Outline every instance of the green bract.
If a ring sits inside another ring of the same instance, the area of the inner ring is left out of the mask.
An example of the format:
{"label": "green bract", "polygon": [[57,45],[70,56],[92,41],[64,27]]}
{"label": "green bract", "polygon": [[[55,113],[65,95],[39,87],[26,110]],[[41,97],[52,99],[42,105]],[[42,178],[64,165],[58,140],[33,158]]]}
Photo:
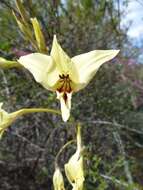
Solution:
{"label": "green bract", "polygon": [[96,50],[70,58],[64,51],[61,47],[57,41],[56,36],[54,36],[52,48],[51,52],[49,56],[44,54],[38,53],[33,53],[25,56],[19,57],[21,58],[17,61],[21,64],[31,72],[37,82],[42,84],[46,89],[57,92],[57,98],[60,100],[61,106],[62,117],[64,121],[67,121],[70,115],[71,105],[71,101],[72,93],[80,90],[84,88],[90,81],[96,73],[101,65],[107,61],[111,60],[113,58],[118,54],[119,50]]}

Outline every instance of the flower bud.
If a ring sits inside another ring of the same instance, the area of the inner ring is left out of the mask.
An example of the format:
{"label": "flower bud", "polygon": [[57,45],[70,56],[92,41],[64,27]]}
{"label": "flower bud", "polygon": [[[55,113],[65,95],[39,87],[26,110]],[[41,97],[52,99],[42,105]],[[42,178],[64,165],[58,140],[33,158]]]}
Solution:
{"label": "flower bud", "polygon": [[80,126],[78,126],[77,135],[77,149],[75,153],[69,160],[67,164],[65,164],[65,172],[68,179],[70,183],[73,187],[73,190],[82,190],[83,188],[84,176],[83,161],[83,157],[81,153],[82,153],[81,139]]}
{"label": "flower bud", "polygon": [[65,190],[64,186],[64,182],[62,174],[58,166],[55,170],[53,177],[53,180],[54,190]]}
{"label": "flower bud", "polygon": [[9,113],[2,109],[2,107],[3,103],[0,103],[0,138],[1,138],[3,134],[12,123],[16,120],[18,115],[19,115],[19,111],[11,113]]}

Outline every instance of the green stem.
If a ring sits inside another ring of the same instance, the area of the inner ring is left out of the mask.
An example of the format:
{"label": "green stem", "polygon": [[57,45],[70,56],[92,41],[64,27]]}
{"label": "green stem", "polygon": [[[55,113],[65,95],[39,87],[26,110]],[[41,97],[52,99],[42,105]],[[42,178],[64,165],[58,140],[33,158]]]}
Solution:
{"label": "green stem", "polygon": [[60,155],[67,146],[74,142],[76,142],[76,140],[72,140],[68,141],[65,145],[63,145],[57,154],[55,158],[55,168],[59,167],[58,166],[58,159]]}
{"label": "green stem", "polygon": [[21,65],[16,61],[9,61],[1,62],[0,60],[0,68],[5,69],[16,68],[20,68],[23,66]]}
{"label": "green stem", "polygon": [[23,115],[31,113],[43,112],[47,112],[61,115],[61,112],[57,110],[45,108],[26,108],[22,109],[16,112],[19,112],[18,116],[19,115]]}
{"label": "green stem", "polygon": [[77,148],[80,152],[81,150],[82,145],[81,134],[81,126],[79,122],[77,125]]}

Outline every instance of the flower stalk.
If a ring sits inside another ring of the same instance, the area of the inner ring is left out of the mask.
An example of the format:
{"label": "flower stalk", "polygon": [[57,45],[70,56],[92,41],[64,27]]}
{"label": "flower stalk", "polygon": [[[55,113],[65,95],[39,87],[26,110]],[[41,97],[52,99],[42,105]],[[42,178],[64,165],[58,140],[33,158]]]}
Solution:
{"label": "flower stalk", "polygon": [[61,112],[57,110],[53,109],[43,108],[23,108],[25,109],[21,109],[21,110],[15,112],[15,113],[18,112],[18,113],[20,116],[25,115],[31,113],[35,113],[46,112],[56,114],[61,115]]}
{"label": "flower stalk", "polygon": [[21,66],[17,61],[10,61],[4,58],[0,57],[0,68],[5,69],[18,68],[22,68],[22,64]]}
{"label": "flower stalk", "polygon": [[57,154],[55,158],[55,169],[58,165],[58,161],[59,157],[64,150],[66,148],[68,148],[66,147],[73,143],[77,141],[75,140],[70,140],[72,141],[68,141],[65,145],[63,145]]}
{"label": "flower stalk", "polygon": [[41,108],[29,108],[21,109],[17,111],[10,113],[9,113],[2,109],[2,105],[4,104],[0,103],[0,138],[1,138],[3,134],[14,121],[15,123],[15,120],[21,116],[31,113],[41,112],[45,112],[61,115],[60,111],[54,110],[55,109]]}

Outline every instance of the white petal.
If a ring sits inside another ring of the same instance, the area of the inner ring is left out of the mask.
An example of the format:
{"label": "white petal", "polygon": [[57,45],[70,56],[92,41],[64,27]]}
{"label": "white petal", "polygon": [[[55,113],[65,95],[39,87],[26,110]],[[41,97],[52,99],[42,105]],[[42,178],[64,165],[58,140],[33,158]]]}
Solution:
{"label": "white petal", "polygon": [[83,54],[73,57],[72,60],[73,61],[76,68],[79,73],[79,78],[80,84],[77,90],[79,90],[85,87],[90,81],[94,76],[98,70],[101,65],[106,62],[114,58],[119,52],[119,50],[96,50]]}
{"label": "white petal", "polygon": [[57,66],[57,67],[61,74],[65,74],[65,75],[69,74],[70,78],[71,79],[76,83],[78,79],[78,74],[76,68],[75,68],[73,63],[72,63],[71,59],[64,51],[61,47],[59,43],[57,42],[56,35],[54,35],[53,43],[52,47],[51,54],[50,54],[54,61]]}
{"label": "white petal", "polygon": [[70,116],[71,105],[71,101],[72,93],[66,93],[67,98],[65,102],[64,93],[64,92],[61,93],[57,92],[57,99],[61,100],[60,101],[61,106],[62,118],[65,123],[69,118]]}
{"label": "white petal", "polygon": [[59,78],[59,73],[56,67],[57,66],[53,64],[55,63],[53,62],[51,57],[40,53],[33,53],[28,55],[20,57],[21,58],[17,61],[30,71],[33,75],[35,79],[38,83],[40,83],[46,88],[50,90],[52,90],[52,88],[58,80]]}

